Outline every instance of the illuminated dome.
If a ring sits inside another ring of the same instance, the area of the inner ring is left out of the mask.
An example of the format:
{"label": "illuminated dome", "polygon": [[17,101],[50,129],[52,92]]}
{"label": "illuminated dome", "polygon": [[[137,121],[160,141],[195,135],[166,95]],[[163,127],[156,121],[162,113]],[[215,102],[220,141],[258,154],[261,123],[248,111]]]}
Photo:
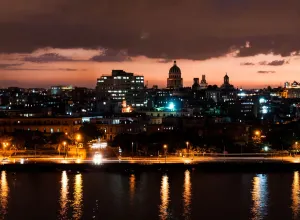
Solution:
{"label": "illuminated dome", "polygon": [[181,72],[180,68],[176,65],[176,61],[174,61],[174,65],[170,68],[169,73],[169,78],[167,80],[167,88],[174,89],[182,88],[183,86],[183,81],[181,77]]}
{"label": "illuminated dome", "polygon": [[169,73],[172,73],[181,74],[181,72],[180,68],[176,65],[176,61],[174,61],[174,65],[170,68]]}

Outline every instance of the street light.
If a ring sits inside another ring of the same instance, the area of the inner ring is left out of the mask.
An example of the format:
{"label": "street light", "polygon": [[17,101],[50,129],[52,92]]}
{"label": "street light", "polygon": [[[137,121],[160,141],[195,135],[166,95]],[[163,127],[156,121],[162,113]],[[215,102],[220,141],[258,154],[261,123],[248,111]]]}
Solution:
{"label": "street light", "polygon": [[186,144],[187,148],[187,155],[189,158],[189,142],[187,140]]}
{"label": "street light", "polygon": [[256,136],[260,136],[261,132],[258,130],[256,130],[255,133]]}
{"label": "street light", "polygon": [[66,141],[63,142],[64,150],[64,157],[66,157],[66,143],[67,145]]}
{"label": "street light", "polygon": [[3,144],[3,152],[4,150],[3,156],[5,156],[5,152],[6,148],[8,145],[8,143],[6,142],[1,143]]}
{"label": "street light", "polygon": [[76,140],[79,141],[81,140],[81,135],[79,133],[76,137]]}
{"label": "street light", "polygon": [[165,143],[163,146],[165,153],[165,164],[166,164],[167,150],[167,145]]}

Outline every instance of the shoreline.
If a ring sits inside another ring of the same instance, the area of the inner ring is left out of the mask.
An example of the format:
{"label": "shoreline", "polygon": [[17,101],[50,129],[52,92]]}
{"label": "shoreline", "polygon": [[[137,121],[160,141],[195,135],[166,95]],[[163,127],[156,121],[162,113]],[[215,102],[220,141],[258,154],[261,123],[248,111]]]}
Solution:
{"label": "shoreline", "polygon": [[152,164],[128,163],[108,163],[97,165],[89,163],[82,163],[78,164],[74,163],[70,164],[52,163],[47,163],[7,164],[0,164],[0,171],[4,170],[10,172],[45,172],[62,171],[64,170],[72,172],[128,172],[126,173],[135,172],[158,172],[156,171],[164,172],[168,171],[169,172],[180,171],[190,169],[200,172],[222,173],[223,172],[290,172],[300,170],[300,163],[272,162],[259,162],[255,163],[243,162],[208,162],[204,163],[194,163],[186,164],[182,163]]}

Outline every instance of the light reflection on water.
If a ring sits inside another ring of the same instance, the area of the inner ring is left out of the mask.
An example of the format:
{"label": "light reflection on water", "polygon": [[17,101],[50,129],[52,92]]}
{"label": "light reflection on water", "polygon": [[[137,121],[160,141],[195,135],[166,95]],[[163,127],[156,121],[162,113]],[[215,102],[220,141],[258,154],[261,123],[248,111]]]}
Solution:
{"label": "light reflection on water", "polygon": [[68,207],[68,196],[69,192],[68,179],[67,172],[63,170],[61,180],[61,184],[60,207],[60,214],[59,219],[67,219]]}
{"label": "light reflection on water", "polygon": [[9,188],[7,180],[7,176],[6,171],[2,171],[1,174],[1,185],[0,192],[1,197],[0,204],[1,204],[0,211],[0,219],[4,219],[6,214],[7,214],[8,210],[8,204]]}
{"label": "light reflection on water", "polygon": [[268,188],[267,175],[263,174],[257,174],[253,179],[252,184],[253,182],[252,196],[253,206],[251,211],[253,220],[258,220],[262,219],[267,215],[268,197]]}
{"label": "light reflection on water", "polygon": [[81,219],[83,213],[82,208],[83,204],[83,189],[82,178],[82,174],[76,174],[75,176],[74,193],[73,210],[73,219]]}
{"label": "light reflection on water", "polygon": [[[158,218],[163,220],[170,219],[215,219],[208,216],[220,216],[224,214],[224,219],[236,219],[231,217],[240,217],[239,219],[264,219],[272,217],[289,216],[287,219],[300,219],[300,171],[284,174],[243,174],[237,173],[235,177],[247,176],[243,185],[230,175],[220,175],[218,180],[229,183],[225,186],[208,195],[218,203],[218,208],[211,206],[203,195],[209,196],[204,192],[206,187],[212,189],[216,179],[207,174],[185,170],[185,172],[169,172],[167,176],[155,173],[143,173],[149,179],[153,178],[154,187],[150,187],[146,179],[134,174],[126,175],[101,173],[101,182],[99,173],[87,172],[80,174],[73,174],[65,171],[51,174],[54,179],[55,187],[53,187],[53,182],[48,182],[40,179],[49,177],[47,173],[30,174],[39,178],[29,178],[27,173],[13,174],[5,171],[0,171],[0,219],[20,219],[20,213],[25,212],[28,220],[38,216],[47,216],[46,210],[61,220],[70,219],[100,219],[100,215],[104,219],[119,219],[122,215],[126,220],[130,215],[132,219],[154,220]],[[41,184],[42,189],[48,189],[52,187],[51,193],[44,194],[44,190],[34,190],[33,184]],[[41,201],[47,196],[48,203],[39,203],[34,213],[27,207],[36,206],[36,201]],[[239,196],[221,197],[226,190]],[[226,212],[233,210],[242,214],[229,213],[230,218]],[[16,185],[13,184],[14,175],[18,176]],[[129,209],[127,205],[129,201],[134,201]],[[223,214],[217,215],[211,212],[218,212]],[[83,200],[83,190],[85,194]],[[277,181],[282,179],[285,181]],[[140,186],[148,186],[143,188]]]}
{"label": "light reflection on water", "polygon": [[135,179],[136,179],[134,174],[131,174],[129,178],[129,191],[131,204],[133,202],[135,191],[135,183],[136,185]]}
{"label": "light reflection on water", "polygon": [[161,188],[160,193],[161,197],[160,214],[160,219],[164,220],[168,218],[169,198],[169,182],[167,174],[162,176],[161,184]]}
{"label": "light reflection on water", "polygon": [[184,210],[183,215],[185,219],[190,219],[191,213],[191,201],[192,189],[190,177],[191,175],[189,170],[186,170],[184,174],[183,197],[184,206]]}
{"label": "light reflection on water", "polygon": [[299,197],[299,172],[297,171],[295,171],[294,174],[292,186],[292,197],[291,195],[292,203],[292,208],[291,206],[293,213],[294,219],[298,219],[299,211],[300,198]]}

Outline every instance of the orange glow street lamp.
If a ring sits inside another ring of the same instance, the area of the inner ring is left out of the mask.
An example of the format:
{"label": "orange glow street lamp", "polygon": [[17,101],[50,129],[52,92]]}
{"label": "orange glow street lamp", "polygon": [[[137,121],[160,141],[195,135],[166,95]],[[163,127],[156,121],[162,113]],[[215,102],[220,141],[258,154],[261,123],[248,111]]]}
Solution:
{"label": "orange glow street lamp", "polygon": [[187,156],[189,156],[189,142],[187,140],[186,144],[187,148]]}
{"label": "orange glow street lamp", "polygon": [[5,151],[7,147],[9,144],[10,143],[5,142],[1,143],[3,144],[3,152],[4,150],[3,157],[5,155]]}
{"label": "orange glow street lamp", "polygon": [[66,146],[67,142],[65,141],[63,142],[64,150],[64,159],[66,156]]}
{"label": "orange glow street lamp", "polygon": [[167,145],[165,143],[163,146],[165,154],[165,163],[166,165],[167,152]]}

